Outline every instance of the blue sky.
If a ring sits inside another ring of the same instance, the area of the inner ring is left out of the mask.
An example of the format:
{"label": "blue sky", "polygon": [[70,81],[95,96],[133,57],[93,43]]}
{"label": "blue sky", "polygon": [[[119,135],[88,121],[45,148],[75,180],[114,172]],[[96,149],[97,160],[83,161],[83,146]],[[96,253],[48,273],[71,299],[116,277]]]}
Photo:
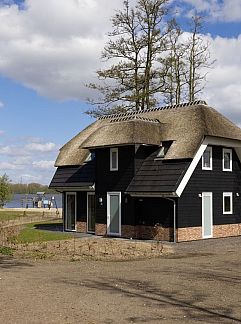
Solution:
{"label": "blue sky", "polygon": [[[106,40],[106,33],[111,30],[110,18],[116,8],[121,8],[122,0],[28,0],[24,1],[0,0],[0,166],[0,174],[7,173],[14,182],[37,182],[48,184],[55,170],[53,165],[58,153],[59,148],[72,137],[94,120],[83,113],[87,108],[85,101],[87,97],[92,95],[84,84],[95,80],[95,72],[100,66],[100,53]],[[182,0],[178,1],[172,0],[173,5],[179,12],[182,19],[188,20],[195,10],[206,17],[204,32],[210,44],[211,51],[216,62],[208,76],[206,88],[202,96],[206,101],[237,124],[241,126],[241,0]]]}

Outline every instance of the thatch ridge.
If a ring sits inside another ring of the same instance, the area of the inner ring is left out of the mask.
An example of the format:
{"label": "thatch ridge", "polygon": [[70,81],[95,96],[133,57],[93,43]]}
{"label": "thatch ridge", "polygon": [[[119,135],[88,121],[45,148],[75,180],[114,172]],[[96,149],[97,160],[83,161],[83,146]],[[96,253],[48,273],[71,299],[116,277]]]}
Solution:
{"label": "thatch ridge", "polygon": [[125,113],[113,114],[104,115],[98,118],[99,120],[117,118],[134,115],[146,113],[155,111],[169,109],[173,109],[191,106],[194,105],[207,105],[206,101],[202,100],[197,100],[195,101],[182,103],[174,105],[167,105],[165,106],[152,108],[143,110],[126,112]]}

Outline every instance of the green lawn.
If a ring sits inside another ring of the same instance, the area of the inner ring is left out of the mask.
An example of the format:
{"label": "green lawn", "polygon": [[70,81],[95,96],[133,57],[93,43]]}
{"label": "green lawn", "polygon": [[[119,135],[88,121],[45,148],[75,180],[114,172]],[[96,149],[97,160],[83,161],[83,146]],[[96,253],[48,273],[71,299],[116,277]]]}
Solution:
{"label": "green lawn", "polygon": [[[41,222],[30,224],[25,225],[23,229],[21,231],[18,236],[14,237],[13,241],[17,243],[23,243],[42,242],[56,240],[70,239],[74,237],[73,236],[67,233],[57,232],[50,230],[50,229],[60,225],[62,223],[60,222],[52,222],[48,221],[50,222]],[[45,229],[49,228],[49,230]]]}

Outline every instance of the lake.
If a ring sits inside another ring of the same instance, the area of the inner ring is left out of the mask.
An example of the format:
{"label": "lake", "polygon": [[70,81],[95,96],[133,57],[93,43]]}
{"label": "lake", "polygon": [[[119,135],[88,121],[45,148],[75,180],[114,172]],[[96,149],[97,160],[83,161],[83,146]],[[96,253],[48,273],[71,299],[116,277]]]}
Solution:
{"label": "lake", "polygon": [[[3,207],[6,208],[25,208],[26,206],[26,204],[22,205],[22,200],[28,198],[30,202],[30,199],[37,196],[35,195],[37,194],[27,194],[29,195],[23,194],[14,194],[11,201],[10,201]],[[46,200],[51,200],[51,197],[55,196],[55,200],[58,208],[62,208],[62,195],[60,194],[45,194],[44,196]],[[33,207],[30,203],[28,207]]]}

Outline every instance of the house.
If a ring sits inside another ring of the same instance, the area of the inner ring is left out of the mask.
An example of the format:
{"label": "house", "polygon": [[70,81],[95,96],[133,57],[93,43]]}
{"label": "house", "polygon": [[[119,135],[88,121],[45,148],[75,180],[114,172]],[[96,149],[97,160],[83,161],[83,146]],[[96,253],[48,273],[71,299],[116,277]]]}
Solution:
{"label": "house", "polygon": [[195,102],[135,112],[103,116],[81,132],[61,148],[55,165],[57,170],[49,186],[63,193],[63,207],[64,227],[66,231],[75,231],[128,238],[154,239],[178,242],[183,241],[241,235],[241,129],[208,105],[203,100]]}

